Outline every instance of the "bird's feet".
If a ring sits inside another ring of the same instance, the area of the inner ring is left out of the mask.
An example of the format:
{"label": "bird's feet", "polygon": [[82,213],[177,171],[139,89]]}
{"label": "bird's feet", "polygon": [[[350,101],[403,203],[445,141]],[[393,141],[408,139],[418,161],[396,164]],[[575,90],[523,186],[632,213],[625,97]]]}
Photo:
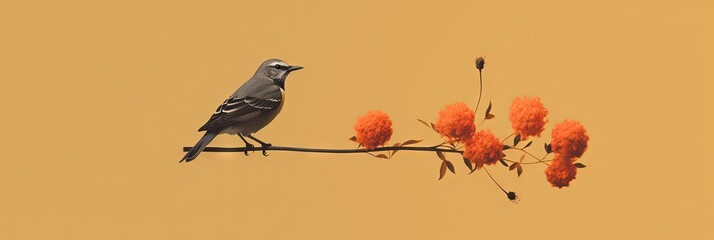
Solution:
{"label": "bird's feet", "polygon": [[268,150],[266,149],[272,146],[272,144],[268,143],[263,143],[265,144],[261,144],[262,152],[263,156],[267,156],[269,155],[266,150]]}
{"label": "bird's feet", "polygon": [[249,154],[247,149],[251,149],[255,146],[249,143],[246,143],[246,148],[245,146],[246,150],[244,152],[245,156],[248,156]]}

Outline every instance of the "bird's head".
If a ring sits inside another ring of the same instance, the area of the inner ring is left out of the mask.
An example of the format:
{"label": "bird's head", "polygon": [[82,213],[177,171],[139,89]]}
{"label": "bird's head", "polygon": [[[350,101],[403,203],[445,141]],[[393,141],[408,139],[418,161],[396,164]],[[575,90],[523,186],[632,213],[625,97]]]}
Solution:
{"label": "bird's head", "polygon": [[257,71],[255,75],[261,75],[266,76],[275,82],[279,86],[283,89],[285,88],[285,81],[290,72],[302,69],[304,67],[298,66],[292,66],[283,61],[279,59],[270,59],[263,62]]}

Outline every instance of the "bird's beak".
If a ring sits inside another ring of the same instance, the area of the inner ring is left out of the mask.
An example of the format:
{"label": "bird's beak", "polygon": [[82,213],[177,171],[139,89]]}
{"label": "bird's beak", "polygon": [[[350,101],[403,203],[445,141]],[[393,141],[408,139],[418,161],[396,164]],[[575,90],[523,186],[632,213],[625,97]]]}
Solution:
{"label": "bird's beak", "polygon": [[304,68],[301,66],[290,66],[287,70],[287,72],[290,72],[302,69]]}

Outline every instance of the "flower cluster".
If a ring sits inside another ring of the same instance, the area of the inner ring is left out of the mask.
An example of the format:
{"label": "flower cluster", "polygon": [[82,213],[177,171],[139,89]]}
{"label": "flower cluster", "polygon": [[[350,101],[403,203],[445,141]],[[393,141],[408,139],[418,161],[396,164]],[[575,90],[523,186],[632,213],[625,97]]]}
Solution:
{"label": "flower cluster", "polygon": [[540,98],[536,97],[525,97],[515,97],[511,105],[509,118],[513,129],[515,133],[521,135],[521,139],[526,139],[530,136],[539,136],[544,131],[547,120],[546,117],[548,112],[541,102]]}
{"label": "flower cluster", "polygon": [[463,102],[458,102],[447,106],[439,113],[438,119],[435,125],[435,129],[441,136],[446,138],[451,142],[462,142],[472,137],[476,128],[474,123],[475,115],[473,111]]}
{"label": "flower cluster", "polygon": [[492,134],[490,130],[481,130],[473,135],[466,143],[466,147],[464,153],[464,157],[468,159],[474,164],[477,169],[481,168],[485,165],[490,165],[494,164],[504,157],[501,142]]}
{"label": "flower cluster", "polygon": [[379,111],[369,111],[368,113],[358,119],[357,123],[355,124],[354,129],[356,132],[356,141],[369,150],[374,149],[381,145],[385,145],[390,139],[393,133],[392,122],[386,113]]}
{"label": "flower cluster", "polygon": [[566,156],[562,155],[556,154],[554,161],[550,164],[548,166],[545,171],[546,177],[553,187],[557,187],[560,188],[569,186],[570,181],[574,180],[577,172],[577,168],[573,164],[575,158],[570,158]]}
{"label": "flower cluster", "polygon": [[555,156],[554,160],[548,167],[545,172],[547,180],[555,187],[561,188],[565,186],[569,186],[569,182],[574,179],[577,172],[577,168],[574,164],[577,159],[583,155],[587,148],[587,144],[589,137],[586,133],[585,129],[578,121],[566,120],[555,126],[552,132],[552,137],[551,146]]}

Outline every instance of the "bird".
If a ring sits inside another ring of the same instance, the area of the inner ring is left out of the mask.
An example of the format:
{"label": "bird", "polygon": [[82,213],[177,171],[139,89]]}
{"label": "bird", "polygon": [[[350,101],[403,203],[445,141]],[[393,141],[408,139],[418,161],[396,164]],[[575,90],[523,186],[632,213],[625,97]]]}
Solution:
{"label": "bird", "polygon": [[[214,113],[209,119],[198,131],[205,131],[204,135],[186,154],[179,162],[189,162],[195,159],[216,136],[220,134],[238,135],[248,149],[254,146],[245,140],[245,136],[261,144],[263,155],[267,156],[266,149],[272,145],[256,138],[252,135],[266,126],[276,117],[283,107],[285,100],[285,82],[287,77],[291,72],[302,69],[302,66],[289,65],[285,61],[273,58],[265,61],[258,68],[254,75],[218,106]],[[248,155],[247,149],[244,155]]]}

